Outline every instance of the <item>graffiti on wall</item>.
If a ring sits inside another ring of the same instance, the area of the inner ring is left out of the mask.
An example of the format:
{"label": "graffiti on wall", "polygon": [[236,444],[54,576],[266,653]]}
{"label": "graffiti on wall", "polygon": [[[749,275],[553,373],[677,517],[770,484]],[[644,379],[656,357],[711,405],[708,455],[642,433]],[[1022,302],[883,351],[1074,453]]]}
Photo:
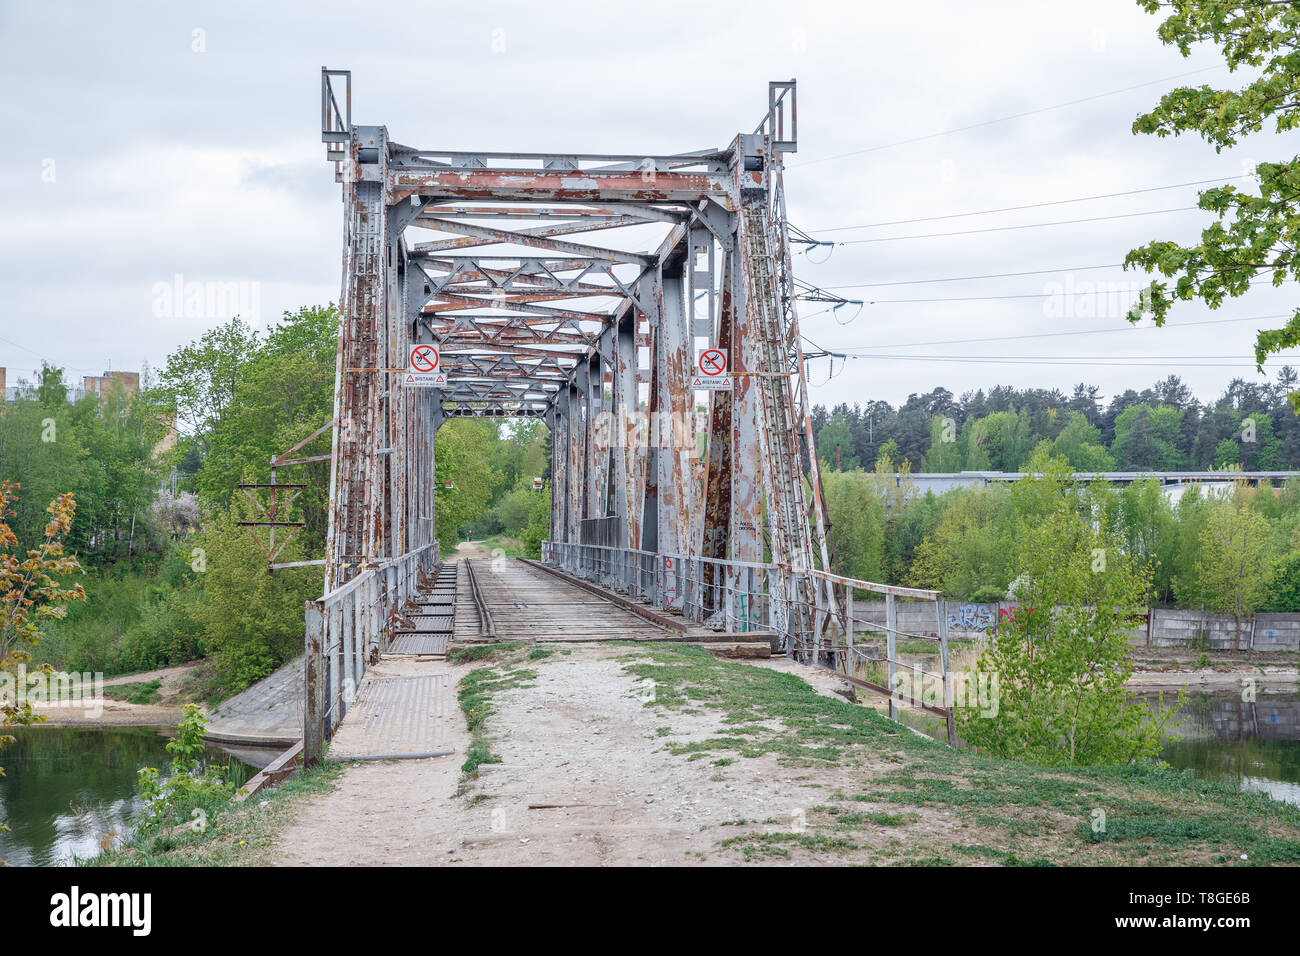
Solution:
{"label": "graffiti on wall", "polygon": [[949,630],[986,630],[994,626],[996,622],[993,609],[986,605],[980,604],[963,604],[955,611],[949,611],[947,622]]}

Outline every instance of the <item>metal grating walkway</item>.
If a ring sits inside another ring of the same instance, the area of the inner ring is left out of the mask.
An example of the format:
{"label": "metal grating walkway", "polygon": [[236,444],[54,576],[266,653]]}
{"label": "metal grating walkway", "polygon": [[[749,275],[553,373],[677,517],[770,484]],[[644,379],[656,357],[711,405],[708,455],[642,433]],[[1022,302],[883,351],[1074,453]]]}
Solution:
{"label": "metal grating walkway", "polygon": [[445,655],[449,635],[449,630],[434,632],[402,632],[391,642],[385,656],[410,655],[423,655],[436,656]]}
{"label": "metal grating walkway", "polygon": [[370,759],[444,756],[454,752],[446,744],[445,711],[448,694],[447,674],[380,677],[367,675],[344,723],[349,732],[347,741],[339,740],[339,752],[331,751],[331,756],[341,759]]}

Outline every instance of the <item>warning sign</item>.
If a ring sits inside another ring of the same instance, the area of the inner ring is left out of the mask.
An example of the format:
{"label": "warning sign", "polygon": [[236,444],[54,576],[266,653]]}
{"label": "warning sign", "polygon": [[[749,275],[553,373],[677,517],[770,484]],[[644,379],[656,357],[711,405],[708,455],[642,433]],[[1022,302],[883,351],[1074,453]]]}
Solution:
{"label": "warning sign", "polygon": [[445,376],[440,369],[440,356],[436,347],[429,344],[418,344],[411,347],[407,370],[403,376],[403,385],[410,387],[427,387],[444,386],[448,383]]}
{"label": "warning sign", "polygon": [[714,390],[731,390],[733,386],[733,378],[729,371],[728,352],[722,349],[711,348],[700,351],[697,362],[697,371],[691,382],[691,389]]}

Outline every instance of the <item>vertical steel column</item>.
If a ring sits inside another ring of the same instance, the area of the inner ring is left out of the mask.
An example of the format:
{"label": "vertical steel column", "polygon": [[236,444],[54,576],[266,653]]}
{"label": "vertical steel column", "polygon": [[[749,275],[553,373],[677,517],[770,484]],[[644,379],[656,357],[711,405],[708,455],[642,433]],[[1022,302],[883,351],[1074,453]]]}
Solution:
{"label": "vertical steel column", "polygon": [[614,474],[613,478],[615,514],[623,516],[620,532],[621,547],[635,550],[639,544],[639,528],[636,520],[639,504],[636,500],[635,479],[637,452],[637,397],[635,332],[636,316],[634,311],[628,309],[628,314],[618,323],[614,343],[613,399],[611,419],[613,440],[615,444],[613,459]]}
{"label": "vertical steel column", "polygon": [[[331,506],[327,547],[327,590],[347,580],[362,561],[383,554],[387,544],[384,535],[387,493],[377,452],[386,434],[380,419],[380,392],[384,387],[383,377],[375,371],[386,359],[388,276],[390,254],[386,221],[387,136],[382,127],[354,127],[350,144],[344,200],[346,219],[343,292],[341,297],[339,342],[336,363],[336,426],[331,469]],[[364,151],[366,159],[377,158],[375,162],[360,162]]]}
{"label": "vertical steel column", "polygon": [[742,262],[741,217],[735,216],[736,230],[732,238],[732,248],[727,252],[724,279],[729,285],[723,296],[729,291],[731,298],[731,346],[730,361],[734,369],[732,398],[731,557],[735,560],[760,562],[764,559],[760,525],[763,510],[762,493],[762,432],[758,374],[761,366],[757,335],[747,303],[745,272]]}
{"label": "vertical steel column", "polygon": [[583,393],[579,383],[583,377],[580,373],[568,390],[568,422],[569,426],[567,451],[568,459],[568,519],[565,540],[575,545],[579,544],[586,473],[583,451],[583,441],[585,424],[582,417]]}
{"label": "vertical steel column", "polygon": [[602,414],[604,401],[604,365],[600,352],[593,352],[587,364],[587,394],[584,406],[587,416],[587,426],[585,430],[587,476],[585,514],[587,518],[603,517],[605,513],[606,467],[608,455],[608,442],[605,436],[607,422]]}
{"label": "vertical steel column", "polygon": [[551,433],[552,458],[551,463],[549,540],[553,542],[560,541],[563,527],[563,470],[562,439],[563,417],[558,396],[548,408],[546,421]]}
{"label": "vertical steel column", "polygon": [[305,766],[313,766],[319,763],[323,755],[324,737],[323,642],[325,638],[323,601],[308,601],[306,605],[305,626],[303,759]]}
{"label": "vertical steel column", "polygon": [[690,459],[694,446],[692,403],[693,394],[689,387],[691,370],[694,362],[685,311],[683,280],[679,268],[666,275],[661,269],[655,290],[660,319],[658,382],[660,415],[658,469],[659,480],[658,547],[659,552],[685,555],[698,553],[698,545],[689,539],[691,511],[696,493]]}
{"label": "vertical steel column", "polygon": [[[727,559],[732,516],[733,420],[734,391],[710,391],[709,396],[709,426],[705,478],[703,527],[701,553],[703,557],[718,560]],[[734,356],[733,341],[734,299],[731,286],[731,258],[728,254],[724,259],[721,304],[717,331],[711,344]],[[712,589],[721,584],[715,577],[721,574],[717,566],[707,562],[704,566],[704,580],[709,586],[709,610],[717,610],[713,603]]]}

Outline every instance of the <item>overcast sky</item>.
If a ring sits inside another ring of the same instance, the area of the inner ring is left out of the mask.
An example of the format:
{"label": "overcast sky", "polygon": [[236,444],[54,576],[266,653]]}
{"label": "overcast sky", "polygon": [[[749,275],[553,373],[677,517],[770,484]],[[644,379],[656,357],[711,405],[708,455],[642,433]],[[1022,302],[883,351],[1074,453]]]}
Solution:
{"label": "overcast sky", "polygon": [[[244,310],[264,326],[286,309],[338,300],[342,224],[340,194],[319,140],[319,67],[352,69],[354,122],[386,125],[397,142],[423,147],[663,153],[723,145],[756,125],[765,109],[768,79],[798,78],[799,150],[786,164],[791,221],[821,238],[855,243],[815,250],[794,263],[799,278],[875,303],[824,313],[807,306],[802,331],[817,346],[862,357],[812,365],[813,399],[830,404],[880,398],[896,403],[941,384],[956,393],[997,384],[1069,388],[1079,380],[1099,384],[1106,397],[1176,372],[1204,399],[1216,397],[1233,376],[1262,381],[1249,358],[1255,330],[1296,305],[1294,289],[1261,288],[1218,309],[1180,303],[1167,329],[1128,329],[1120,296],[1047,297],[1043,294],[1134,281],[1115,266],[1130,248],[1152,239],[1192,240],[1210,217],[1198,210],[1132,215],[1195,205],[1196,186],[992,214],[847,230],[842,227],[918,219],[1239,176],[1256,161],[1295,155],[1298,139],[1266,133],[1220,155],[1197,138],[1134,137],[1131,120],[1177,83],[1230,83],[1217,51],[1204,49],[1185,59],[1156,40],[1157,23],[1131,0],[889,3],[347,3],[70,3],[5,0],[0,7],[0,108],[7,133],[0,157],[0,267],[6,302],[0,317],[0,359],[13,381],[48,359],[79,375],[161,365],[168,353],[226,318],[158,307],[160,282],[247,283]],[[907,240],[898,237],[1120,215],[1127,218]],[[955,282],[895,283],[1020,272],[1036,274]],[[1092,334],[986,341],[1006,337],[1082,331]]]}

